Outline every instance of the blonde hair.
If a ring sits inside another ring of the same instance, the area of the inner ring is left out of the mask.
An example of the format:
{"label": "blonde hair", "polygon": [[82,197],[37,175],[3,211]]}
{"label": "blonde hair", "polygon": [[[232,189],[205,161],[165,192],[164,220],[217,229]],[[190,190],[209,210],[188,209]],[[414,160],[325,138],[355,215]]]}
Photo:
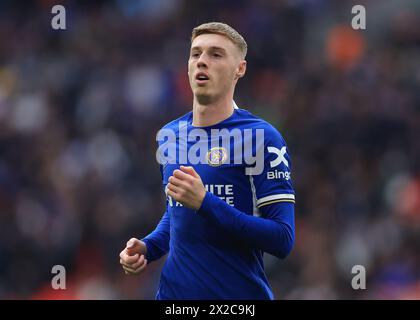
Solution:
{"label": "blonde hair", "polygon": [[205,34],[218,34],[226,37],[232,41],[236,46],[239,50],[241,54],[243,59],[244,59],[247,53],[247,44],[243,37],[234,29],[228,25],[224,23],[218,22],[210,22],[199,25],[192,30],[191,43],[192,43],[194,39],[200,35]]}

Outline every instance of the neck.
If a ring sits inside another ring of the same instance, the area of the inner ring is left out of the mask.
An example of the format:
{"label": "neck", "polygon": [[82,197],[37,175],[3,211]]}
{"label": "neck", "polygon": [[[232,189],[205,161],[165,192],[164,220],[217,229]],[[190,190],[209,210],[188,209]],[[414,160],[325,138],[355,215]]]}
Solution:
{"label": "neck", "polygon": [[204,127],[214,125],[230,117],[234,113],[233,101],[232,97],[228,97],[224,99],[207,104],[201,104],[194,96],[193,109],[193,120],[192,125],[198,127]]}

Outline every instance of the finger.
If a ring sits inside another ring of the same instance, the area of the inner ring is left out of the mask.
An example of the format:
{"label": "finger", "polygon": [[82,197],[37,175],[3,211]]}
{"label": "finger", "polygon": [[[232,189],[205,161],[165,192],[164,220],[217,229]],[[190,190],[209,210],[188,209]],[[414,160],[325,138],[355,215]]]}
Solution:
{"label": "finger", "polygon": [[134,267],[134,266],[122,264],[123,269],[130,272],[135,272],[138,268],[142,267],[145,262],[145,260],[143,260],[142,264]]}
{"label": "finger", "polygon": [[176,201],[178,201],[179,203],[180,199],[180,195],[172,190],[171,191],[168,187],[168,190],[167,195],[169,196]]}
{"label": "finger", "polygon": [[143,264],[139,267],[135,269],[128,267],[127,267],[123,265],[123,268],[126,274],[131,274],[129,275],[137,274],[144,270],[146,267],[148,263],[146,259]]}
{"label": "finger", "polygon": [[176,169],[175,171],[174,169],[173,176],[183,181],[187,181],[191,180],[192,176],[187,173],[184,172],[180,170]]}
{"label": "finger", "polygon": [[177,194],[181,193],[184,189],[184,188],[176,186],[171,183],[168,183],[168,192],[171,191],[173,193]]}
{"label": "finger", "polygon": [[136,269],[135,272],[137,274],[141,272],[147,267],[148,263],[147,259],[145,259],[143,265]]}
{"label": "finger", "polygon": [[129,255],[125,253],[125,254],[122,255],[121,258],[126,264],[132,264],[138,261],[139,257],[139,254],[131,255]]}
{"label": "finger", "polygon": [[170,184],[171,184],[177,187],[187,187],[187,184],[182,180],[173,176],[171,176],[168,180]]}
{"label": "finger", "polygon": [[200,177],[193,167],[191,166],[180,166],[180,169],[184,172],[190,175],[191,175],[196,178],[200,178]]}
{"label": "finger", "polygon": [[135,238],[132,238],[127,242],[126,247],[130,249],[131,249],[135,247],[140,245],[140,241],[139,240]]}
{"label": "finger", "polygon": [[136,268],[141,264],[144,262],[145,258],[144,254],[143,256],[142,254],[137,260],[133,262],[133,261],[128,262],[125,260],[121,258],[120,261],[120,263],[126,265],[128,267],[132,268]]}
{"label": "finger", "polygon": [[125,272],[125,273],[130,275],[135,274],[135,270],[127,267],[126,266],[122,266]]}
{"label": "finger", "polygon": [[130,256],[132,256],[136,254],[137,253],[139,254],[143,252],[141,252],[141,248],[142,248],[140,240],[136,238],[132,238],[127,242],[126,247],[126,253]]}
{"label": "finger", "polygon": [[128,258],[129,257],[131,256],[127,253],[127,249],[125,247],[125,249],[121,251],[119,257],[124,260]]}
{"label": "finger", "polygon": [[144,255],[141,255],[137,262],[131,263],[127,263],[121,259],[120,260],[120,264],[128,268],[134,269],[133,270],[138,268],[139,267],[144,263],[145,259]]}
{"label": "finger", "polygon": [[126,267],[127,268],[132,269],[131,265],[126,264],[122,259],[120,259],[120,263],[122,267]]}

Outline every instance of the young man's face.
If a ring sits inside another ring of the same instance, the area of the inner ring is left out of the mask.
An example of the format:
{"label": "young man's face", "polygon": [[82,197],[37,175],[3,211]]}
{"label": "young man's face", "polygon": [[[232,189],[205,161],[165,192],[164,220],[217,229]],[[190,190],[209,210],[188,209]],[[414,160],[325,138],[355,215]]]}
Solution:
{"label": "young man's face", "polygon": [[246,63],[242,58],[238,49],[233,42],[224,36],[217,34],[203,34],[196,37],[192,42],[188,64],[188,70],[190,85],[195,97],[201,102],[208,103],[217,100],[232,91],[238,79],[245,73]]}

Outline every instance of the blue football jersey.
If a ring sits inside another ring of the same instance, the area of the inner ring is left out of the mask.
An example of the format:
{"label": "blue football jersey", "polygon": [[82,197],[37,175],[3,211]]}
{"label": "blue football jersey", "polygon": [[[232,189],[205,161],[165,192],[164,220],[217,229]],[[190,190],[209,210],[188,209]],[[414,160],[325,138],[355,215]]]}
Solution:
{"label": "blue football jersey", "polygon": [[[242,217],[251,216],[255,219],[268,219],[268,211],[263,209],[271,205],[282,203],[286,206],[293,206],[295,198],[291,177],[291,161],[286,144],[282,136],[272,125],[243,109],[236,108],[230,117],[215,125],[197,128],[192,125],[192,111],[163,127],[158,136],[159,145],[158,152],[164,192],[169,178],[180,165],[192,166],[200,176],[207,192],[224,202],[220,205],[206,199],[206,210],[211,211],[221,219],[225,218],[223,210],[232,210],[236,220],[229,218],[235,230],[241,230]],[[264,271],[263,256],[264,251],[255,247],[246,239],[247,235],[232,231],[197,211],[187,208],[167,195],[166,211],[157,229],[151,234],[143,239],[148,247],[148,258],[152,261],[168,252],[168,256],[162,272],[156,299],[274,299]],[[294,235],[293,211],[283,218],[288,229]]]}

